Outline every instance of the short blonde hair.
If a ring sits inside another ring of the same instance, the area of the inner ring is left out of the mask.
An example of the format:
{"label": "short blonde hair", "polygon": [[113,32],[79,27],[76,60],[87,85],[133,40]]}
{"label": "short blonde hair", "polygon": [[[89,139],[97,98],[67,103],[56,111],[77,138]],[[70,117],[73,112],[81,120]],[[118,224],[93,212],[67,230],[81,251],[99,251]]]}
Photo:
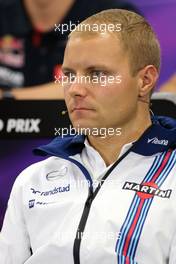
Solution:
{"label": "short blonde hair", "polygon": [[89,17],[85,20],[80,23],[74,31],[70,33],[69,38],[70,38],[76,34],[82,35],[83,34],[89,35],[96,34],[94,30],[87,30],[85,26],[85,30],[80,30],[80,25],[99,25],[103,24],[108,25],[110,24],[116,26],[117,24],[121,24],[121,30],[117,32],[117,31],[110,32],[117,35],[121,42],[124,49],[128,54],[131,68],[131,72],[134,77],[139,70],[143,68],[148,65],[154,65],[159,73],[160,69],[160,60],[161,62],[160,53],[160,47],[159,42],[150,24],[140,15],[134,12],[121,9],[110,9],[98,13]]}

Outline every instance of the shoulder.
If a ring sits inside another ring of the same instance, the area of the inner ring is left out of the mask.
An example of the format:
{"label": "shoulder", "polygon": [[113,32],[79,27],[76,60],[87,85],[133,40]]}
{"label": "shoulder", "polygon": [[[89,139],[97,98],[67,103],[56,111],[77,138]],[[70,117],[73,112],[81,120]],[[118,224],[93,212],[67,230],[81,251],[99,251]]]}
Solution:
{"label": "shoulder", "polygon": [[71,13],[72,15],[72,19],[80,22],[81,21],[92,15],[107,9],[125,9],[136,12],[136,13],[140,13],[140,12],[136,6],[127,1],[117,0],[96,0],[92,1],[86,0],[77,0],[74,5]]}
{"label": "shoulder", "polygon": [[63,166],[66,162],[64,159],[52,156],[46,159],[33,164],[28,167],[21,172],[17,177],[14,183],[13,188],[14,189],[20,189],[24,187],[32,184],[37,185],[35,184],[39,185],[42,184],[43,180],[46,179],[47,174],[48,174],[54,171],[59,170],[59,167],[60,169],[62,164]]}
{"label": "shoulder", "polygon": [[[93,7],[95,13],[106,9],[116,8],[121,9],[125,9],[133,11],[138,12],[138,10],[136,6],[127,1],[110,0],[106,1],[108,0],[104,0],[98,1],[100,0],[96,0],[92,2],[91,1],[91,5],[90,5],[90,1],[88,1],[90,6],[90,9],[91,7],[93,11]],[[86,1],[88,0],[84,0]]]}
{"label": "shoulder", "polygon": [[8,0],[4,1],[0,0],[0,35],[2,36],[7,34],[16,35],[20,35],[23,33],[27,33],[30,28],[30,24],[26,15],[26,14],[22,1],[18,0]]}

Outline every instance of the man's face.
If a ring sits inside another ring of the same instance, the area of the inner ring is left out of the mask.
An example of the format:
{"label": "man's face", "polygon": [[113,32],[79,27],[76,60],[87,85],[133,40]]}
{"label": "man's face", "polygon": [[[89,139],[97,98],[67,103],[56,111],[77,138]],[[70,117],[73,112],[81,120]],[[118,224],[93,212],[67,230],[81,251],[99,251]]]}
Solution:
{"label": "man's face", "polygon": [[[67,76],[72,75],[73,77],[77,77],[77,82],[66,84],[64,88],[65,99],[68,110],[69,116],[74,127],[91,128],[115,128],[123,126],[135,118],[137,113],[138,83],[138,78],[131,76],[129,61],[127,53],[122,48],[119,40],[111,34],[106,33],[87,38],[75,36],[71,37],[66,47],[63,65],[63,73]],[[82,76],[89,76],[94,80],[98,78],[102,80],[106,79],[106,83],[103,81],[97,84],[97,82],[91,83],[84,81],[81,84],[80,77]],[[119,83],[119,74],[121,77],[121,82]]]}

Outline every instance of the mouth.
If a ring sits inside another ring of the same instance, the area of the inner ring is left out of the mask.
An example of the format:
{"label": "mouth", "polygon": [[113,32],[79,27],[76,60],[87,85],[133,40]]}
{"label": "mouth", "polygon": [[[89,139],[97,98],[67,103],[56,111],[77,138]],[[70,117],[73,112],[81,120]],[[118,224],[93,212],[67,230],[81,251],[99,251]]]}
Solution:
{"label": "mouth", "polygon": [[71,113],[79,111],[95,111],[92,109],[81,107],[76,107],[72,109],[71,112]]}

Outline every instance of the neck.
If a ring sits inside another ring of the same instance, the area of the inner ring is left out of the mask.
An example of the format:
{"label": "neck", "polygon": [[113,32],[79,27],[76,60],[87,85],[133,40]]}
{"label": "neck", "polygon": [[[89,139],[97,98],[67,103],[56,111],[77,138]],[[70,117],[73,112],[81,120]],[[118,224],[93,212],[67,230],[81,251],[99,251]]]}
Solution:
{"label": "neck", "polygon": [[138,115],[138,117],[124,125],[120,126],[121,130],[121,135],[117,135],[109,136],[103,138],[99,136],[88,136],[88,138],[90,145],[94,147],[97,150],[104,160],[107,166],[111,164],[116,161],[120,153],[122,147],[126,144],[139,139],[140,137],[144,132],[151,124],[151,120],[149,112],[148,113],[148,109],[145,115]]}
{"label": "neck", "polygon": [[50,31],[53,30],[55,24],[57,24],[61,22],[66,15],[69,10],[74,2],[74,0],[64,0],[66,1],[58,0],[51,0],[53,1],[45,0],[24,0],[24,5],[29,16],[32,24],[33,24],[34,28],[39,29],[44,32]]}

